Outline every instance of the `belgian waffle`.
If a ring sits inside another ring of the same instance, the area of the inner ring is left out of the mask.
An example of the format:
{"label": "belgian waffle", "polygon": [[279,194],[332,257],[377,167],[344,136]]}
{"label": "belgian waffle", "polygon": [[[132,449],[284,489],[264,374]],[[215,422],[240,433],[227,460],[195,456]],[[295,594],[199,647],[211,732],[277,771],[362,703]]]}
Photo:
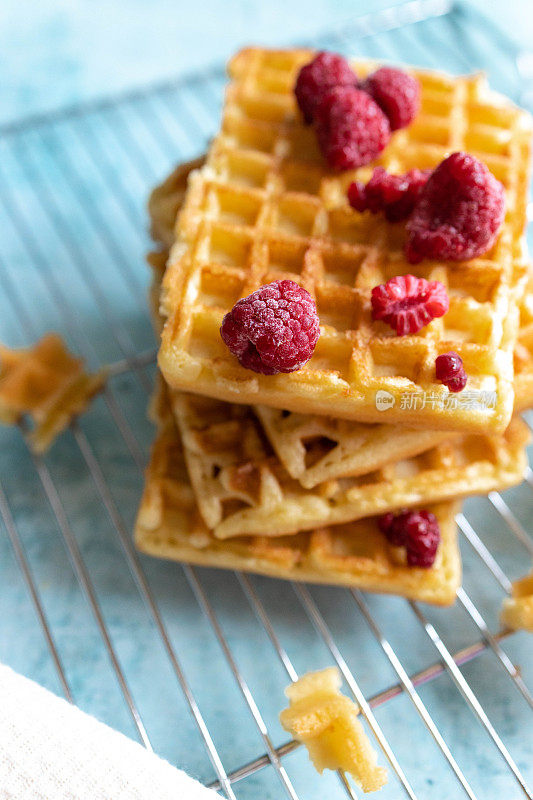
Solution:
{"label": "belgian waffle", "polygon": [[342,682],[339,670],[333,666],[320,671],[307,673],[284,690],[290,705],[280,713],[280,724],[297,740],[304,744],[315,767],[321,774],[325,768],[347,771],[365,793],[378,790],[387,782],[386,769],[377,765],[377,753],[372,747],[359,718],[359,708],[354,702],[340,692]]}
{"label": "belgian waffle", "polygon": [[[389,462],[391,452],[398,459],[417,455],[446,440],[452,434],[442,431],[417,429],[383,424],[360,423],[311,414],[303,414],[257,405],[254,409],[274,450],[291,477],[299,480],[304,488],[311,488],[322,482],[345,476],[356,476],[379,468]],[[173,200],[173,212],[177,215],[180,211],[189,173],[203,160],[199,160],[179,165],[163,183],[155,189],[150,198],[149,208],[152,219],[152,231],[158,231],[157,239],[165,249],[150,254],[148,260],[154,271],[154,280],[151,295],[152,315],[159,335],[162,328],[158,313],[160,283],[164,275],[168,254],[166,245],[173,235],[170,216],[160,211],[169,207],[166,196],[170,194]],[[521,410],[533,406],[533,280],[531,277],[520,304],[521,329],[515,349],[515,408]],[[468,388],[461,396],[461,402],[466,402],[469,395]]]}
{"label": "belgian waffle", "polygon": [[[378,162],[395,174],[413,167],[433,167],[452,150],[465,149],[482,159],[505,187],[507,214],[497,244],[485,257],[468,262],[407,264],[403,254],[404,225],[386,223],[381,216],[354,212],[346,202],[346,189],[351,179],[367,179],[372,167],[337,175],[328,171],[318,152],[313,131],[300,122],[292,92],[297,71],[313,54],[305,50],[279,51],[247,49],[230,62],[231,83],[227,91],[222,128],[210,148],[206,165],[191,175],[163,285],[161,309],[167,318],[159,355],[160,367],[169,385],[240,403],[262,404],[307,413],[327,414],[369,422],[384,421],[376,405],[376,391],[390,392],[396,404],[387,410],[387,421],[429,428],[502,431],[509,421],[513,405],[513,351],[518,321],[517,307],[523,275],[525,213],[530,154],[530,117],[489,91],[482,76],[454,78],[436,73],[415,71],[422,85],[422,110],[413,125],[395,134]],[[316,297],[322,333],[312,360],[302,369],[290,375],[262,376],[241,368],[220,339],[219,329],[223,316],[237,300],[267,282],[284,277],[298,281]],[[450,297],[450,311],[415,335],[398,337],[384,324],[370,321],[370,289],[395,275],[409,272],[445,283]],[[447,390],[434,379],[434,357],[450,349],[463,357],[471,390],[496,392],[496,407],[449,404]],[[444,401],[413,406],[413,400],[426,394]],[[362,76],[370,65],[354,65]]]}
{"label": "belgian waffle", "polygon": [[378,529],[376,520],[370,519],[274,539],[256,536],[245,536],[223,541],[214,537],[207,527],[198,509],[186,466],[180,436],[168,406],[166,389],[160,381],[152,402],[152,415],[158,424],[158,432],[153,446],[144,489],[135,527],[135,543],[139,549],[154,556],[206,566],[242,570],[291,580],[357,587],[369,591],[396,594],[438,605],[449,605],[454,601],[456,590],[460,584],[461,570],[454,517],[459,504],[450,502],[433,505],[429,508],[437,516],[441,532],[441,540],[435,563],[429,570],[407,566],[401,548],[392,547]]}
{"label": "belgian waffle", "polygon": [[187,465],[199,508],[206,523],[218,539],[249,534],[277,536],[327,525],[335,525],[400,508],[503,489],[521,482],[526,466],[525,444],[529,438],[527,426],[515,417],[503,435],[462,434],[454,436],[414,457],[396,460],[366,474],[326,481],[311,489],[305,489],[289,475],[270,447],[259,423],[250,407],[180,392],[169,392],[174,416],[181,433]]}
{"label": "belgian waffle", "polygon": [[27,438],[34,452],[41,453],[46,451],[59,433],[65,429],[73,418],[85,410],[91,398],[101,390],[105,384],[106,374],[104,369],[92,375],[84,371],[82,360],[70,354],[61,338],[55,334],[47,334],[32,347],[27,349],[12,350],[0,344],[0,422],[7,424],[16,424],[22,416],[29,415],[35,426]]}

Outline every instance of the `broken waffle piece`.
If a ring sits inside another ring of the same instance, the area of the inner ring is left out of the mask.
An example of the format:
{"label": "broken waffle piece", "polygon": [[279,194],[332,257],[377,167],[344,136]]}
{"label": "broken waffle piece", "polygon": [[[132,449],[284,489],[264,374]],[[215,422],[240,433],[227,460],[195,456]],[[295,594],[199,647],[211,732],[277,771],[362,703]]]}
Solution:
{"label": "broken waffle piece", "polygon": [[501,618],[501,622],[507,627],[515,630],[522,629],[533,633],[533,571],[531,573],[513,583],[511,597],[505,598],[502,605]]}
{"label": "broken waffle piece", "polygon": [[386,769],[377,765],[377,755],[368,738],[358,717],[359,709],[352,701],[340,693],[341,675],[335,666],[320,671],[307,673],[287,688],[285,693],[291,703],[280,714],[281,724],[296,740],[304,744],[316,769],[321,774],[325,768],[348,772],[365,793],[380,789],[387,781]]}
{"label": "broken waffle piece", "polygon": [[0,422],[9,425],[16,424],[25,414],[32,418],[33,428],[27,439],[34,453],[42,454],[48,449],[55,439],[69,424],[73,418],[85,411],[91,398],[103,389],[106,378],[106,370],[101,370],[91,375],[84,370],[83,360],[74,356],[69,352],[60,336],[49,332],[33,346],[26,349],[12,350],[0,344]]}

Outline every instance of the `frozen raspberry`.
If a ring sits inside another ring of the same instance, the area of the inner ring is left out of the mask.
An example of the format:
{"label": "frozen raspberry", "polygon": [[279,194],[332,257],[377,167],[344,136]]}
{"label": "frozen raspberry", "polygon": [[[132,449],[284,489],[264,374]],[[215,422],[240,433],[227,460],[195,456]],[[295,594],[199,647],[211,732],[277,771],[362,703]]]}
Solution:
{"label": "frozen raspberry", "polygon": [[437,281],[429,281],[408,274],[394,277],[386,283],[374,287],[371,294],[372,320],[382,320],[391,326],[398,335],[402,335],[415,333],[427,325],[435,318],[443,316],[449,309],[449,299],[444,285]]}
{"label": "frozen raspberry", "polygon": [[404,511],[395,516],[390,513],[383,516],[378,520],[379,527],[393,546],[405,546],[408,565],[429,568],[434,563],[440,540],[440,530],[436,517],[430,512],[424,510],[420,511]]}
{"label": "frozen raspberry", "polygon": [[224,341],[243,367],[268,376],[281,372],[289,373],[299,369],[312,357],[319,335],[319,321],[314,300],[306,290],[291,280],[280,280],[261,287],[250,295],[238,301],[231,311],[225,315],[220,331]]}
{"label": "frozen raspberry", "polygon": [[374,160],[388,143],[390,136],[390,128],[388,120],[379,107],[368,94],[353,87],[335,87],[324,95],[315,112],[315,124],[319,146],[330,167],[336,170],[344,170],[361,166]]}
{"label": "frozen raspberry", "polygon": [[411,263],[416,263],[425,258],[448,260],[466,260],[481,256],[492,247],[504,217],[504,190],[502,184],[493,176],[485,165],[474,157],[458,151],[445,159],[433,172],[422,191],[407,226],[408,237],[406,245],[406,256]]}
{"label": "frozen raspberry", "polygon": [[358,86],[358,78],[345,58],[337,54],[324,51],[318,53],[311,62],[302,67],[298,75],[294,90],[297,102],[306,123],[310,124],[313,120],[316,107],[326,92],[337,86]]}
{"label": "frozen raspberry", "polygon": [[452,392],[459,392],[463,390],[467,382],[467,374],[464,368],[461,357],[456,353],[452,351],[441,355],[436,358],[435,364],[436,378],[445,385]]}
{"label": "frozen raspberry", "polygon": [[404,546],[405,542],[405,538],[402,526],[398,525],[396,521],[399,517],[395,517],[393,513],[389,512],[378,519],[378,526],[381,532],[385,534],[389,542],[394,546]]}
{"label": "frozen raspberry", "polygon": [[397,222],[407,218],[411,213],[431,171],[425,170],[413,169],[402,175],[391,175],[383,167],[376,167],[368,183],[354,182],[348,187],[348,198],[351,206],[356,210],[361,212],[368,210],[375,214],[383,211],[388,222]]}
{"label": "frozen raspberry", "polygon": [[391,131],[406,127],[411,123],[418,113],[420,106],[420,86],[418,80],[400,69],[389,67],[382,67],[369,76],[360,87],[368,92],[388,117]]}

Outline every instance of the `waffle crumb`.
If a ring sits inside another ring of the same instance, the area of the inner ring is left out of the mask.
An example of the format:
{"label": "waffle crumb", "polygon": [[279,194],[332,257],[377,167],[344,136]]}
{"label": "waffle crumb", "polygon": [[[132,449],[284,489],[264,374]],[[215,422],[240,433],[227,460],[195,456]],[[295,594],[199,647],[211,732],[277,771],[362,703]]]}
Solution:
{"label": "waffle crumb", "polygon": [[533,571],[531,573],[516,581],[512,585],[511,597],[504,599],[501,612],[501,621],[503,625],[514,630],[522,629],[533,633]]}
{"label": "waffle crumb", "polygon": [[360,708],[340,692],[341,677],[337,667],[330,667],[320,671],[307,673],[287,688],[285,693],[289,700],[289,706],[280,713],[281,724],[295,739],[306,746],[311,760],[320,774],[324,769],[341,770],[349,773],[364,792],[376,791],[384,786],[387,781],[386,769],[377,765],[377,755],[368,738],[358,717]]}
{"label": "waffle crumb", "polygon": [[0,422],[9,425],[15,424],[26,414],[32,419],[34,427],[27,440],[35,453],[42,454],[49,448],[55,439],[69,424],[74,417],[85,411],[90,400],[104,387],[106,377],[105,369],[93,374],[85,372],[82,359],[74,357],[67,349],[60,336],[49,332],[32,347],[26,349],[12,350],[0,344]]}

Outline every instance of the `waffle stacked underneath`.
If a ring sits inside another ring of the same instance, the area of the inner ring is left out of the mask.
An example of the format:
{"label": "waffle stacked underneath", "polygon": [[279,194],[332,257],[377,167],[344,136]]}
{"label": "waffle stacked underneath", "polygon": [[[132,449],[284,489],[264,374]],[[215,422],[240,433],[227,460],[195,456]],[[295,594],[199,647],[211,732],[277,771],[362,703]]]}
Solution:
{"label": "waffle stacked underneath", "polygon": [[[151,410],[158,429],[136,528],[136,545],[150,554],[199,564],[252,571],[285,578],[355,586],[443,604],[452,602],[461,577],[455,522],[457,497],[503,489],[521,481],[525,466],[526,426],[510,413],[533,405],[531,294],[524,292],[526,269],[523,236],[529,157],[527,116],[488,91],[481,77],[457,78],[414,71],[422,85],[422,112],[410,127],[395,134],[379,161],[392,172],[435,165],[452,149],[466,149],[482,159],[505,187],[507,215],[495,247],[482,258],[470,262],[406,264],[402,251],[404,226],[350,210],[344,198],[349,181],[370,176],[372,166],[340,175],[329,172],[317,151],[312,132],[299,121],[291,92],[297,69],[312,57],[308,51],[245,51],[232,60],[222,129],[204,158],[178,168],[152,194],[149,205],[154,239],[162,249],[148,256],[155,273],[151,302],[156,329],[163,332],[159,361],[165,381],[159,380]],[[264,376],[245,370],[227,350],[218,332],[223,315],[241,298],[266,282],[288,277],[308,289],[316,300],[322,331],[314,357],[303,369],[289,375]],[[370,318],[369,290],[395,275],[409,273],[443,282],[450,297],[450,311],[415,335],[397,337]],[[442,533],[435,563],[429,568],[408,566],[404,548],[391,545],[379,528],[376,515],[409,507],[433,511]],[[434,378],[434,356],[452,349],[462,355],[471,390],[495,393],[495,404],[482,409],[474,404],[431,404],[421,409],[400,402],[400,394],[448,393]],[[390,391],[398,401],[385,415],[376,410],[375,391]],[[356,65],[361,76],[371,65]]]}

